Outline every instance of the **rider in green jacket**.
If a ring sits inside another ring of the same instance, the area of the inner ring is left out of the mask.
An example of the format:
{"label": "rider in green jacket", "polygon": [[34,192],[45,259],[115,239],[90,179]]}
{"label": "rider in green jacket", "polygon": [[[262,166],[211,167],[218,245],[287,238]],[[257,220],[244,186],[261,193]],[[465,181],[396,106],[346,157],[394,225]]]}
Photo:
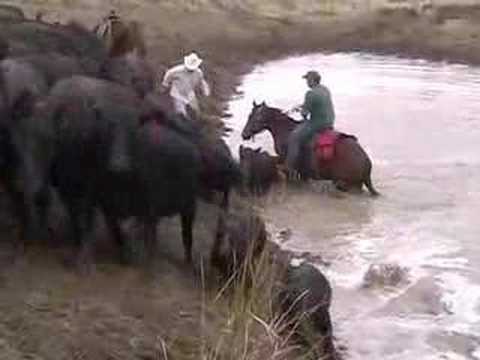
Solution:
{"label": "rider in green jacket", "polygon": [[330,92],[327,87],[321,84],[321,75],[316,71],[310,71],[302,77],[305,78],[310,89],[306,92],[304,103],[301,107],[301,113],[304,120],[291,134],[288,142],[287,165],[290,171],[295,172],[299,170],[299,157],[302,147],[311,141],[315,134],[328,130],[333,129],[335,118],[335,114]]}

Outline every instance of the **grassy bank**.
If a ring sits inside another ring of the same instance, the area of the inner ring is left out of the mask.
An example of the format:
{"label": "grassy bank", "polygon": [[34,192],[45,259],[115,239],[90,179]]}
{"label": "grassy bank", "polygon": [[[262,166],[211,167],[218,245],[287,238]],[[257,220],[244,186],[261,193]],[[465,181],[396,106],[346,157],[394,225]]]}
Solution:
{"label": "grassy bank", "polygon": [[262,291],[254,290],[256,296],[246,297],[239,292],[227,297],[217,290],[202,289],[201,283],[197,283],[187,271],[167,265],[161,265],[153,272],[104,264],[87,279],[68,272],[54,257],[47,258],[42,250],[37,253],[30,252],[24,263],[2,270],[2,291],[0,297],[2,316],[0,323],[0,358],[10,360],[27,359],[203,359],[291,359],[295,350],[283,342],[277,333],[281,327],[274,322],[278,317],[271,312],[269,288],[262,284]]}
{"label": "grassy bank", "polygon": [[[9,261],[10,248],[4,244],[0,245],[0,310],[0,359],[214,359],[293,359],[301,357],[279,334],[282,327],[272,305],[275,278],[269,266],[262,267],[252,296],[246,298],[241,290],[227,297],[220,287],[203,280],[201,263],[207,263],[213,235],[216,211],[203,204],[196,228],[196,273],[181,265],[182,251],[177,220],[164,220],[161,226],[159,259],[152,269],[122,267],[112,263],[111,245],[105,244],[105,256],[99,255],[97,271],[88,277],[81,277],[70,271],[61,263],[64,249],[31,248],[23,260],[12,265]],[[128,0],[106,1],[84,0],[14,0],[9,3],[22,6],[30,17],[38,10],[47,11],[46,19],[59,19],[62,23],[74,18],[91,27],[113,6],[126,18],[139,20],[144,26],[150,59],[161,75],[166,68],[178,62],[187,51],[195,50],[205,59],[204,66],[213,89],[213,97],[207,100],[207,111],[218,115],[226,110],[226,102],[234,92],[242,76],[258,63],[290,55],[322,51],[368,51],[443,60],[480,64],[480,44],[478,40],[480,12],[476,6],[446,6],[429,16],[418,16],[407,11],[388,11],[371,8],[353,9],[350,1],[332,2],[316,7],[309,7],[308,1],[182,1]],[[15,236],[5,231],[6,237]]]}
{"label": "grassy bank", "polygon": [[115,0],[108,1],[88,0],[15,0],[10,3],[20,5],[32,16],[38,10],[46,11],[46,19],[60,19],[63,23],[74,18],[92,28],[113,6],[127,19],[137,20],[143,25],[149,48],[149,56],[161,76],[166,68],[180,62],[185,53],[195,50],[205,59],[204,66],[214,91],[213,101],[208,101],[208,111],[219,114],[225,107],[225,103],[236,89],[240,75],[247,73],[254,65],[264,61],[297,54],[324,51],[368,51],[441,60],[480,64],[480,44],[478,37],[480,18],[480,5],[454,5],[459,2],[446,2],[431,13],[419,16],[407,11],[382,10],[381,1],[334,0],[313,2],[305,0],[299,1],[277,0],[264,1],[242,0],[231,1],[213,0],[167,1]]}

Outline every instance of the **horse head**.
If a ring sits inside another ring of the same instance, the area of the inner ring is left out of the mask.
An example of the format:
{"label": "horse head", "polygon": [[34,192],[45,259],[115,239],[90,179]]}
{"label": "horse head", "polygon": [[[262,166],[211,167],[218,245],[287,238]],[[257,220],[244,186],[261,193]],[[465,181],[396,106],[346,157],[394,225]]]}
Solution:
{"label": "horse head", "polygon": [[248,140],[257,134],[269,128],[269,119],[268,112],[269,108],[264,101],[258,105],[254,100],[253,107],[249,115],[248,120],[242,132],[242,136],[243,140]]}

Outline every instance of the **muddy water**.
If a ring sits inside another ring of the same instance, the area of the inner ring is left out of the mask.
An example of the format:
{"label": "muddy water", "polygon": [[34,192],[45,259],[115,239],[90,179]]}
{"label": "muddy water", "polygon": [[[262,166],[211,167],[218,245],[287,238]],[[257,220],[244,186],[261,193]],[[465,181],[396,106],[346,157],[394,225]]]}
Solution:
{"label": "muddy water", "polygon": [[[351,195],[337,199],[317,183],[301,190],[292,190],[272,198],[265,205],[265,214],[274,233],[286,228],[292,229],[292,236],[282,245],[300,253],[306,251],[322,257],[329,265],[318,264],[331,280],[334,288],[333,315],[338,342],[347,346],[346,357],[350,359],[480,359],[480,201],[480,68],[358,54],[334,54],[292,58],[260,66],[243,80],[243,94],[232,100],[230,108],[233,118],[226,120],[234,130],[228,140],[235,153],[241,141],[239,134],[247,118],[253,100],[262,101],[285,110],[301,102],[306,88],[300,75],[310,68],[319,69],[332,92],[337,114],[337,128],[357,136],[374,161],[374,182],[383,196],[374,200],[366,196]],[[396,264],[409,270],[404,280],[392,287],[378,286],[363,288],[364,276],[371,264]],[[261,134],[251,146],[273,149],[269,134]]]}

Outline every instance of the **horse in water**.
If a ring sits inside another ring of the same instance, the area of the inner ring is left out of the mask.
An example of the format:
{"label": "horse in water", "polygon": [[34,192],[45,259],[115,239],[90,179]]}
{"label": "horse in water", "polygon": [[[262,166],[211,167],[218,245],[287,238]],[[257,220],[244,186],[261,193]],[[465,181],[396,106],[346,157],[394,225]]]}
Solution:
{"label": "horse in water", "polygon": [[[310,178],[318,180],[332,180],[337,188],[342,191],[359,190],[365,185],[371,194],[375,196],[380,194],[375,190],[371,180],[371,174],[372,164],[370,159],[355,137],[350,135],[335,132],[331,132],[328,138],[316,136],[306,149],[309,151],[302,151],[302,174],[304,178]],[[264,131],[269,131],[273,137],[275,150],[284,163],[287,153],[289,134],[300,124],[279,109],[267,106],[265,102],[258,104],[254,102],[253,107],[241,135],[243,139],[247,140]]]}

